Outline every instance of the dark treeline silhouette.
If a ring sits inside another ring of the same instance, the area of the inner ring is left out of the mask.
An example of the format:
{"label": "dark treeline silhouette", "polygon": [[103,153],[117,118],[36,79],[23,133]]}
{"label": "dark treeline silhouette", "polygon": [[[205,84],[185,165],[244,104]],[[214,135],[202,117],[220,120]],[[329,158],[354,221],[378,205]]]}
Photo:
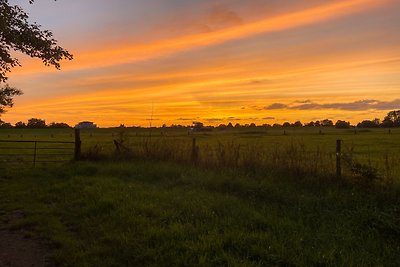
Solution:
{"label": "dark treeline silhouette", "polygon": [[[376,118],[372,120],[364,120],[353,126],[350,122],[343,120],[337,120],[335,124],[332,120],[328,119],[313,121],[304,124],[300,121],[292,122],[285,122],[282,124],[274,123],[276,124],[263,124],[258,126],[254,123],[241,125],[242,124],[236,123],[234,127],[231,123],[227,124],[221,124],[215,127],[213,126],[205,126],[200,122],[194,122],[191,128],[196,131],[202,130],[219,129],[242,128],[253,128],[257,127],[270,128],[298,128],[305,127],[303,128],[322,127],[334,127],[339,129],[360,128],[387,128],[400,127],[400,110],[395,111],[391,111],[386,115],[382,121],[380,119]],[[185,127],[180,125],[178,126],[171,126],[174,127]]]}
{"label": "dark treeline silhouette", "polygon": [[[169,126],[165,124],[160,128],[181,129],[190,129],[193,131],[212,131],[213,129],[220,130],[224,130],[246,128],[295,128],[330,127],[334,127],[339,129],[360,128],[389,128],[400,127],[400,110],[393,111],[389,111],[382,121],[377,118],[370,120],[364,120],[353,126],[350,122],[343,120],[338,120],[334,123],[332,120],[328,119],[313,121],[304,124],[300,121],[290,122],[285,122],[282,124],[274,123],[276,124],[268,124],[256,125],[255,123],[245,124],[236,123],[234,126],[231,122],[227,124],[221,124],[217,126],[206,126],[201,122],[195,122],[191,125],[180,125],[173,124]],[[59,122],[53,122],[47,125],[44,119],[32,118],[25,122],[18,122],[13,126],[12,124],[5,122],[0,119],[0,128],[72,128],[67,123]],[[146,127],[134,126],[128,128],[148,128]],[[125,125],[121,124],[118,128],[127,128]],[[153,128],[158,128],[160,127],[150,127]]]}
{"label": "dark treeline silhouette", "polygon": [[0,119],[0,128],[72,128],[67,123],[59,122],[53,122],[48,125],[46,124],[45,120],[40,119],[36,118],[30,118],[26,123],[21,121],[17,122],[13,127],[12,124],[4,122]]}

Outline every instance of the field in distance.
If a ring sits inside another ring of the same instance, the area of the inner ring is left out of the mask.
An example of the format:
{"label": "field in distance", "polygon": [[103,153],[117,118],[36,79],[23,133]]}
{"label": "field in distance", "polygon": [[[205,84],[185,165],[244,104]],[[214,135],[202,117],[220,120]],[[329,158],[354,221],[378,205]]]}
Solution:
{"label": "field in distance", "polygon": [[[345,161],[343,167],[350,175],[354,164],[362,165],[360,172],[370,172],[376,170],[379,176],[397,180],[400,173],[400,129],[336,129],[332,127],[312,128],[296,128],[292,127],[276,129],[258,128],[216,130],[205,132],[196,132],[186,129],[156,128],[150,129],[138,128],[81,129],[82,151],[105,155],[112,155],[116,149],[114,140],[121,142],[137,157],[150,158],[161,160],[190,161],[193,148],[193,138],[195,138],[198,149],[198,161],[205,166],[214,165],[224,165],[228,167],[235,167],[245,165],[249,168],[258,168],[262,166],[278,165],[284,168],[299,168],[303,166],[306,171],[333,173],[335,168],[336,140],[342,140],[342,151]],[[74,129],[0,129],[0,140],[27,140],[74,141]]]}

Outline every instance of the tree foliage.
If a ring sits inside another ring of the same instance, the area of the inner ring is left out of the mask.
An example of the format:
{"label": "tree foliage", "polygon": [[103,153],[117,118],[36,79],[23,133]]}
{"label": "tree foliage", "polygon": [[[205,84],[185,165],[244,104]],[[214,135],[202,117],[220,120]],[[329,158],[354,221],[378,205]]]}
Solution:
{"label": "tree foliage", "polygon": [[395,111],[390,111],[384,119],[382,123],[385,127],[400,127],[400,110],[393,110]]}
{"label": "tree foliage", "polygon": [[364,120],[356,125],[358,126],[356,127],[361,128],[379,128],[380,126],[380,120],[376,118],[377,119],[371,120]]}
{"label": "tree foliage", "polygon": [[31,128],[46,128],[46,124],[45,120],[40,119],[36,118],[31,118],[30,120],[29,118],[27,125],[26,123],[26,127]]}
{"label": "tree foliage", "polygon": [[[30,23],[28,20],[29,16],[20,6],[14,5],[10,5],[8,0],[0,0],[0,82],[5,82],[7,79],[7,73],[10,72],[13,67],[20,65],[19,60],[11,55],[11,51],[18,51],[28,55],[31,57],[41,59],[45,65],[49,66],[51,65],[58,69],[60,68],[60,61],[64,59],[72,60],[73,56],[68,51],[57,45],[57,41],[53,37],[53,33],[48,30],[42,30],[40,25],[36,23]],[[33,0],[30,0],[29,3],[33,3]]]}
{"label": "tree foliage", "polygon": [[12,128],[12,125],[9,123],[5,122],[0,119],[0,128]]}
{"label": "tree foliage", "polygon": [[68,123],[59,122],[53,122],[49,124],[48,127],[51,128],[70,128],[72,127],[67,124]]}
{"label": "tree foliage", "polygon": [[300,122],[302,121],[297,121],[293,123],[292,126],[295,127],[301,127],[304,125]]}
{"label": "tree foliage", "polygon": [[328,127],[334,126],[333,121],[329,119],[323,119],[325,120],[321,121],[321,126]]}
{"label": "tree foliage", "polygon": [[26,124],[24,122],[20,121],[15,124],[15,128],[26,128]]}
{"label": "tree foliage", "polygon": [[335,123],[335,127],[339,129],[347,129],[351,127],[351,126],[350,122],[348,122],[341,120],[339,120]]}
{"label": "tree foliage", "polygon": [[0,88],[0,114],[5,112],[5,108],[8,107],[12,107],[14,103],[13,102],[13,97],[16,96],[23,94],[21,93],[23,92],[18,89],[11,87],[7,84],[2,88]]}

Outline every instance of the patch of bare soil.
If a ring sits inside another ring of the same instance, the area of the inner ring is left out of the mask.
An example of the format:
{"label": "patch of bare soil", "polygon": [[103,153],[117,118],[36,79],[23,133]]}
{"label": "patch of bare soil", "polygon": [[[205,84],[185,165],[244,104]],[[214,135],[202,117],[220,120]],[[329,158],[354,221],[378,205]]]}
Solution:
{"label": "patch of bare soil", "polygon": [[0,267],[47,267],[52,266],[49,261],[48,257],[49,253],[48,249],[40,240],[36,240],[30,237],[22,231],[11,231],[4,228],[4,221],[2,222],[0,221],[1,226],[0,231]]}

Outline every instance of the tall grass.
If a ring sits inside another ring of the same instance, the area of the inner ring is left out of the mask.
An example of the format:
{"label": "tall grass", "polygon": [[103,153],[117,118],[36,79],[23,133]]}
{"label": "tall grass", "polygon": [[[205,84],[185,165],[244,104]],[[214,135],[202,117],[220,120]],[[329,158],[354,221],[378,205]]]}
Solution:
{"label": "tall grass", "polygon": [[[238,169],[250,172],[260,172],[271,171],[292,173],[302,177],[309,175],[330,178],[336,175],[336,158],[335,151],[331,151],[326,145],[309,145],[300,139],[288,139],[287,142],[267,145],[261,145],[254,139],[240,142],[233,139],[218,140],[214,142],[203,141],[200,136],[194,148],[191,139],[179,137],[171,137],[163,136],[159,138],[142,137],[139,141],[131,142],[128,135],[121,135],[119,141],[125,146],[125,151],[116,151],[115,154],[119,160],[136,158],[176,162],[187,164],[195,164],[203,168],[224,169]],[[398,161],[400,157],[396,154],[384,153],[381,157],[361,156],[356,153],[357,147],[352,144],[344,148],[342,156],[343,175],[357,183],[368,185],[379,183],[390,185],[398,181],[397,177],[400,173]]]}
{"label": "tall grass", "polygon": [[[390,186],[400,182],[400,148],[399,135],[394,132],[390,135],[379,130],[371,131],[355,135],[351,132],[332,129],[322,135],[309,129],[300,131],[288,130],[284,137],[281,131],[267,130],[258,130],[253,132],[233,130],[229,131],[217,131],[209,133],[195,133],[188,136],[187,130],[177,131],[168,131],[161,134],[154,132],[150,135],[145,130],[129,129],[97,129],[82,131],[83,149],[84,153],[82,158],[98,160],[105,159],[125,160],[136,158],[195,164],[203,168],[228,169],[238,169],[250,172],[263,172],[267,171],[292,172],[299,177],[308,175],[326,177],[335,177],[335,139],[343,139],[343,176],[351,179],[356,182],[369,184],[380,183]],[[40,140],[71,140],[72,136],[71,130],[55,131],[48,129],[29,130],[21,131],[15,129],[0,133],[3,139]],[[121,146],[118,151],[113,143],[114,138]],[[196,137],[196,144],[193,150],[192,141]]]}

